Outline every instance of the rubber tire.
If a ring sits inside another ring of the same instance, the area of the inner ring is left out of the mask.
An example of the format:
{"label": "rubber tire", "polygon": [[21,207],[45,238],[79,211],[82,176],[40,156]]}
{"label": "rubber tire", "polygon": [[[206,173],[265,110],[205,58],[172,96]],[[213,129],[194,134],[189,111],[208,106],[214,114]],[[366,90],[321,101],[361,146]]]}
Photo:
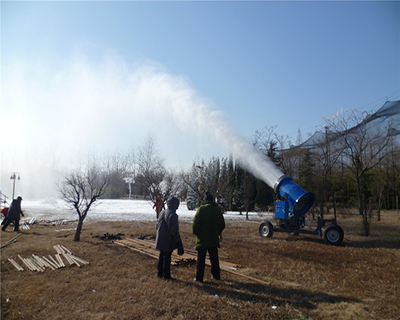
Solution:
{"label": "rubber tire", "polygon": [[260,236],[263,238],[268,238],[272,237],[272,236],[274,232],[272,224],[268,221],[265,221],[260,224],[259,229]]}
{"label": "rubber tire", "polygon": [[342,243],[344,236],[344,232],[342,228],[338,225],[329,225],[324,231],[324,239],[326,243],[333,245],[338,246]]}

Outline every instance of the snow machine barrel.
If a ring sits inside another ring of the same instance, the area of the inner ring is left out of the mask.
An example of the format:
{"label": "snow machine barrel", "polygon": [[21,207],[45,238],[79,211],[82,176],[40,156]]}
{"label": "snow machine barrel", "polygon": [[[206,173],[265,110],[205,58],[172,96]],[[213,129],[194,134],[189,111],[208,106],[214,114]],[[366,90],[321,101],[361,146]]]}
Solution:
{"label": "snow machine barrel", "polygon": [[285,175],[281,175],[276,181],[274,187],[274,191],[289,202],[289,204],[293,209],[293,214],[298,216],[306,213],[310,209],[313,204],[314,200],[314,194],[306,191],[298,185],[292,181],[291,177]]}

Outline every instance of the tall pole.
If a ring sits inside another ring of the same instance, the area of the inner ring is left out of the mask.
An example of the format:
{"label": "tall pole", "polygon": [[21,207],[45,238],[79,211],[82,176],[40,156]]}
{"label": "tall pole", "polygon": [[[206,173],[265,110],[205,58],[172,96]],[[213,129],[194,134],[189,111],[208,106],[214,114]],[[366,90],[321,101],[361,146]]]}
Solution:
{"label": "tall pole", "polygon": [[20,174],[17,172],[13,172],[11,175],[10,179],[13,180],[13,187],[12,200],[14,200],[15,189],[16,179],[20,180]]}

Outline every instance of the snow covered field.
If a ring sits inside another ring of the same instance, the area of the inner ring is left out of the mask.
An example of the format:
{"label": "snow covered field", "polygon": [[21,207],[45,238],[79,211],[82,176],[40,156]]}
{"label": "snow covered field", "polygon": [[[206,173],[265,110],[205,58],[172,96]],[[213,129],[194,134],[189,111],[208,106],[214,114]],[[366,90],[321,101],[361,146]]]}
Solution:
{"label": "snow covered field", "polygon": [[[97,200],[91,208],[85,220],[90,221],[96,220],[101,221],[127,221],[138,220],[149,221],[156,220],[156,215],[151,202],[144,200]],[[61,199],[51,199],[39,200],[35,201],[27,200],[22,200],[22,209],[25,215],[22,221],[34,218],[40,221],[49,221],[64,220],[71,221],[79,219],[77,213],[67,207],[66,203]],[[189,211],[186,206],[186,202],[182,202],[177,211],[180,220],[192,220],[196,211]],[[228,212],[224,214],[225,220],[245,220],[245,212],[241,215],[237,212]],[[266,213],[258,213],[253,212],[249,213],[249,220],[261,220],[266,217]]]}

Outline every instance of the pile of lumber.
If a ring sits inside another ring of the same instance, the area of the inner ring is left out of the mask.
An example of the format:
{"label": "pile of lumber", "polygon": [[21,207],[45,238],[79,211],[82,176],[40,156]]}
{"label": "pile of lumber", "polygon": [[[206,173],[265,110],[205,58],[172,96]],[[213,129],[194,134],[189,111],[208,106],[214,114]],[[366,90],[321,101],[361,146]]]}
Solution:
{"label": "pile of lumber", "polygon": [[36,218],[32,218],[28,221],[24,221],[22,225],[21,224],[22,229],[26,230],[31,228],[32,225],[36,223],[37,219]]}
{"label": "pile of lumber", "polygon": [[[154,258],[158,259],[159,255],[159,250],[155,249],[155,243],[149,240],[139,239],[125,238],[127,239],[117,240],[113,242],[117,244],[128,248],[135,251],[145,254]],[[220,260],[219,261],[221,270],[228,272],[237,276],[243,277],[251,281],[253,281],[269,286],[272,284],[263,280],[246,275],[238,271],[239,268],[243,268],[243,266],[225,261],[224,259],[228,259],[229,258],[222,255],[219,255]],[[197,251],[188,249],[185,249],[185,253],[181,256],[176,253],[176,249],[172,254],[171,259],[171,264],[177,265],[195,263],[197,259]],[[208,259],[206,259],[206,265],[211,266],[211,261]]]}
{"label": "pile of lumber", "polygon": [[[79,267],[82,265],[89,264],[89,262],[77,257],[73,255],[71,251],[64,246],[60,245],[56,245],[52,247],[57,251],[54,258],[50,255],[47,257],[44,256],[40,257],[34,254],[29,258],[24,258],[18,254],[18,257],[26,267],[29,271],[35,271],[44,272],[48,268],[54,270],[66,267],[63,258],[65,259],[70,266],[74,264]],[[19,271],[24,271],[24,268],[19,265],[14,259],[10,258],[7,260]]]}
{"label": "pile of lumber", "polygon": [[[155,244],[153,241],[128,238],[125,239],[117,240],[113,242],[119,245],[124,246],[132,250],[145,254],[154,258],[158,259],[159,255],[159,250],[155,249]],[[178,265],[195,263],[197,259],[197,251],[188,249],[185,249],[185,253],[181,256],[177,254],[176,250],[172,253],[171,260],[172,265]],[[225,261],[221,259],[226,259],[226,257],[220,255],[220,268],[226,270],[236,270],[242,266]],[[206,259],[206,264],[211,265],[210,259]]]}

